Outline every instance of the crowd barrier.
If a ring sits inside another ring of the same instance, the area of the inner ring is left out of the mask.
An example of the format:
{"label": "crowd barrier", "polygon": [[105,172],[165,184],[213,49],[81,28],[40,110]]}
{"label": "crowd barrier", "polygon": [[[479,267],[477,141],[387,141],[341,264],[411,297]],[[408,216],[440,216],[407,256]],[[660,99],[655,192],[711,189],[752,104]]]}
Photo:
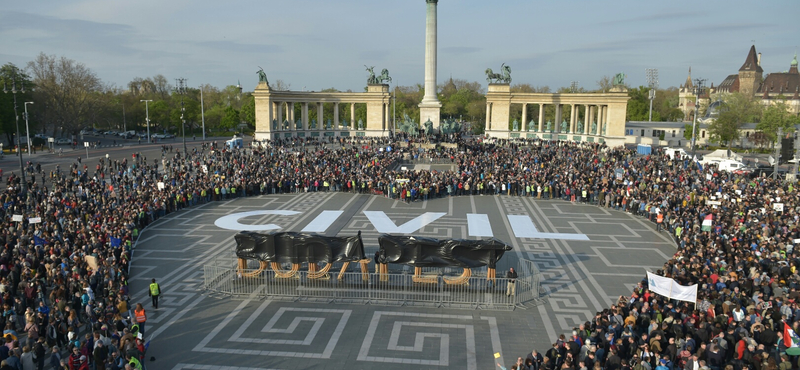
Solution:
{"label": "crowd barrier", "polygon": [[321,303],[363,304],[498,310],[512,310],[525,307],[526,303],[538,300],[541,292],[540,285],[541,277],[534,262],[522,259],[518,262],[515,295],[507,296],[509,279],[499,277],[490,280],[483,276],[471,276],[462,284],[446,284],[444,278],[452,278],[427,268],[421,278],[411,273],[340,272],[333,270],[321,278],[310,278],[306,268],[302,268],[290,278],[280,278],[269,268],[256,275],[256,269],[238,270],[235,259],[221,257],[204,266],[204,291],[212,295],[241,299],[267,299]]}

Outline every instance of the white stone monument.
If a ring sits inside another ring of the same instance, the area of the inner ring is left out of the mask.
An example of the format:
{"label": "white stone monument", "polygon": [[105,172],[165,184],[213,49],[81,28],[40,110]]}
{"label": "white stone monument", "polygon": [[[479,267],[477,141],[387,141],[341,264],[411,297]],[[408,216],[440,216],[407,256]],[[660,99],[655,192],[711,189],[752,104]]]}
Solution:
{"label": "white stone monument", "polygon": [[433,123],[433,127],[438,129],[440,126],[440,110],[442,105],[437,96],[437,6],[438,0],[426,0],[427,7],[426,24],[425,68],[425,76],[424,95],[422,101],[419,105],[420,111],[420,118],[419,122],[425,122],[429,120]]}

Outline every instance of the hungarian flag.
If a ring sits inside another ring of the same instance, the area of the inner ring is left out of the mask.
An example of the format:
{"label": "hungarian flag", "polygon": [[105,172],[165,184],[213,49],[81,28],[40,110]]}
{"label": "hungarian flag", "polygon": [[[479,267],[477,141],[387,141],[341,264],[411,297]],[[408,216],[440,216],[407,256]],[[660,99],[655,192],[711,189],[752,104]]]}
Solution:
{"label": "hungarian flag", "polygon": [[788,324],[784,322],[784,334],[783,338],[784,344],[787,348],[800,347],[800,337],[798,337],[796,333],[792,330]]}
{"label": "hungarian flag", "polygon": [[711,231],[712,227],[713,214],[708,214],[702,223],[701,231]]}

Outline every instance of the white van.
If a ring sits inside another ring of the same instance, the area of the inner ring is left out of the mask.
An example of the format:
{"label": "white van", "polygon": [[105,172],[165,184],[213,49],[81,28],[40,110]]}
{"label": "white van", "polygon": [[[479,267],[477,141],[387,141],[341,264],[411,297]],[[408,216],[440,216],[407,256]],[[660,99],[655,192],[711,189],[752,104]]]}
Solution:
{"label": "white van", "polygon": [[226,147],[229,149],[239,148],[239,149],[243,148],[243,142],[242,138],[235,136],[231,139],[226,141]]}
{"label": "white van", "polygon": [[692,159],[689,155],[684,149],[680,148],[667,148],[663,150],[665,151],[665,153],[670,159],[675,160]]}
{"label": "white van", "polygon": [[721,171],[731,172],[735,172],[743,170],[747,166],[743,163],[738,161],[732,160],[723,160],[718,163],[718,169]]}

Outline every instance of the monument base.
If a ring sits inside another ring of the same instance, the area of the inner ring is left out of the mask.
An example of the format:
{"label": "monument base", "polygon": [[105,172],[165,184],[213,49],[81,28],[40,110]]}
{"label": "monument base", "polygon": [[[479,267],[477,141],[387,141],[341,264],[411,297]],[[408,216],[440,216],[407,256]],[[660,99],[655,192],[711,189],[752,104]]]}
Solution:
{"label": "monument base", "polygon": [[441,103],[437,101],[432,102],[423,102],[419,104],[420,112],[420,127],[423,128],[426,126],[423,124],[429,120],[432,122],[432,127],[437,130],[440,128],[440,117]]}

